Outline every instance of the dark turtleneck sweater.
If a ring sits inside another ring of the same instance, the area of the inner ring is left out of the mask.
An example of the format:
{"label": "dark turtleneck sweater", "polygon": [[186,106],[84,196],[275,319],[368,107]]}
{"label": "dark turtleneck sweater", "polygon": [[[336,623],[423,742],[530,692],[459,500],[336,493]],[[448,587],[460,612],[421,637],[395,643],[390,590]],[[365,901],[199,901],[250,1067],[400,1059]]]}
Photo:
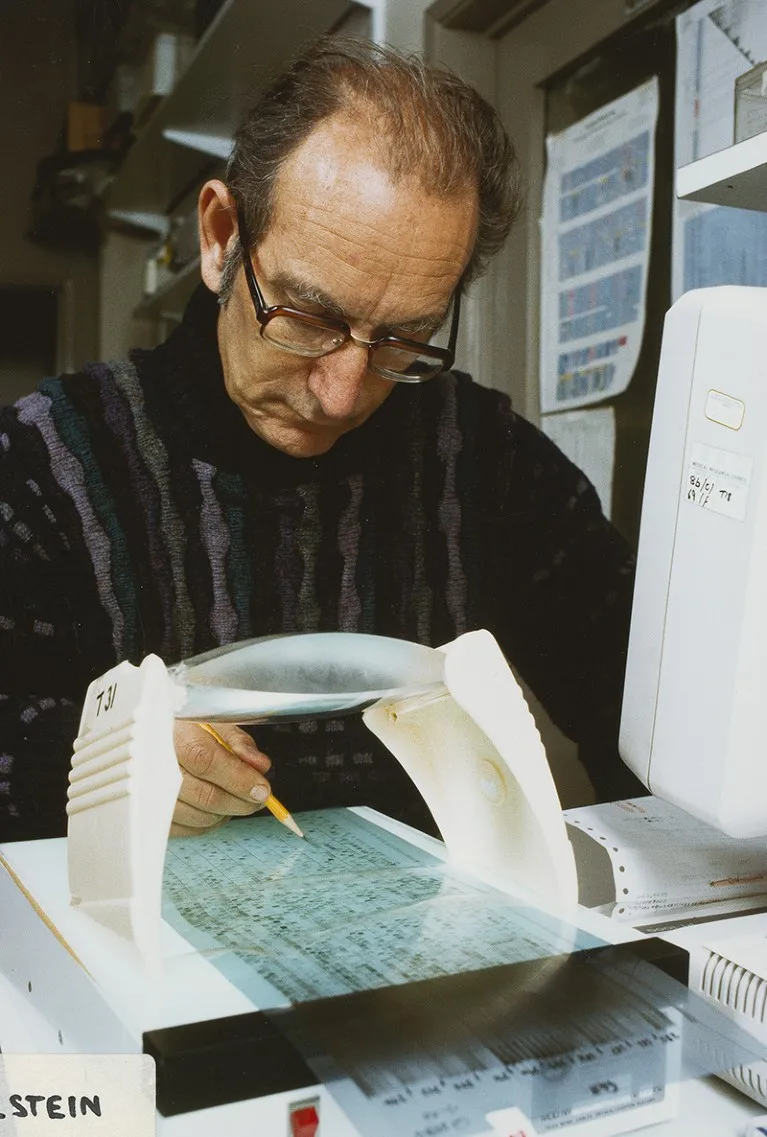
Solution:
{"label": "dark turtleneck sweater", "polygon": [[[257,438],[226,394],[216,338],[217,300],[200,286],[180,326],[161,347],[42,383],[36,392],[0,412],[0,840],[64,833],[67,772],[86,684],[117,662],[154,652],[170,663],[225,643],[274,633],[336,630],[370,632],[438,645],[475,628],[487,628],[563,730],[578,742],[599,797],[615,797],[639,787],[618,759],[616,744],[633,578],[633,555],[602,515],[593,487],[547,438],[513,412],[506,397],[453,372],[419,386],[397,385],[377,413],[318,458],[295,459]],[[272,785],[293,811],[338,804],[368,804],[415,823],[429,823],[419,796],[396,762],[356,717],[253,729],[257,741],[273,760]]]}

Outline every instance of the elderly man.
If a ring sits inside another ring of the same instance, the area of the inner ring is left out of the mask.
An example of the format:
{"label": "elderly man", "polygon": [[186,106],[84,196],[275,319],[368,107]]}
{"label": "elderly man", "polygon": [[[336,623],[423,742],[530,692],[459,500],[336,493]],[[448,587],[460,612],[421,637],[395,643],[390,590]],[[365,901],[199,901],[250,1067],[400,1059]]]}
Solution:
{"label": "elderly man", "polygon": [[[168,662],[253,635],[334,629],[380,633],[437,645],[473,628],[487,627],[566,733],[580,742],[598,794],[616,795],[634,786],[615,749],[633,570],[632,555],[602,516],[595,493],[583,476],[499,394],[451,371],[462,290],[504,240],[517,209],[513,151],[491,107],[457,78],[363,42],[328,40],[314,46],[271,86],[240,129],[225,182],[209,181],[198,199],[203,281],[176,332],[158,349],[51,381],[0,415],[0,835],[5,839],[62,833],[69,753],[86,684],[117,661],[156,652]],[[232,755],[195,724],[178,724],[175,749],[184,774],[172,832],[196,833],[259,808],[271,786],[294,809],[364,802],[418,824],[429,824],[422,801],[398,766],[355,717],[246,731],[222,727]]]}

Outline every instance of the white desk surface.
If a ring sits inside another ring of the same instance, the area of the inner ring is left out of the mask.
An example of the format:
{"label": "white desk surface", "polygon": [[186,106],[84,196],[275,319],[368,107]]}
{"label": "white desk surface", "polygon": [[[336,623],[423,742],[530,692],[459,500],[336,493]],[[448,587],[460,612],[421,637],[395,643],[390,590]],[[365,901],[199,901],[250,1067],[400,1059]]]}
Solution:
{"label": "white desk surface", "polygon": [[645,1128],[640,1132],[648,1137],[743,1137],[750,1120],[764,1114],[764,1108],[718,1079],[712,1077],[686,1083],[681,1087],[681,1103],[679,1116],[673,1120]]}
{"label": "white desk surface", "polygon": [[[640,1131],[651,1137],[744,1137],[749,1120],[764,1114],[765,1110],[755,1102],[712,1076],[698,1081],[685,1083],[681,1088],[681,1104],[679,1116],[671,1121],[646,1127]],[[55,909],[68,907],[59,903],[65,888],[63,871],[62,842],[35,842],[35,848],[6,846],[4,850],[11,862],[18,860],[21,853],[26,852],[27,856],[20,859],[31,861],[39,873],[32,873],[41,889],[33,889],[44,910],[54,894],[59,902],[51,906]],[[28,1014],[29,1008],[24,1006],[11,984],[0,974],[0,1012],[5,1016]],[[231,1007],[230,1014],[246,1007]],[[14,1030],[15,1037],[24,1036]]]}

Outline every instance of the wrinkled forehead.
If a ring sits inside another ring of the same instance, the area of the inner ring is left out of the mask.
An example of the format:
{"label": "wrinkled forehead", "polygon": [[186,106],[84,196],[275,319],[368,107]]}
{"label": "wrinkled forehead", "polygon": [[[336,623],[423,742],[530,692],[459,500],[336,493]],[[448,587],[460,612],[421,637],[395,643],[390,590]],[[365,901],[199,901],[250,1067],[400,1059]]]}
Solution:
{"label": "wrinkled forehead", "polygon": [[[478,190],[470,181],[448,195],[433,192],[421,170],[414,169],[410,174],[393,173],[381,138],[374,133],[366,115],[360,118],[342,114],[321,122],[284,161],[275,180],[271,224],[285,229],[296,226],[310,218],[316,223],[325,217],[330,228],[365,226],[400,236],[407,244],[413,228],[424,230],[427,222],[451,214],[460,216],[460,226],[473,245],[478,213]],[[443,235],[448,239],[454,237],[451,226]]]}
{"label": "wrinkled forehead", "polygon": [[362,328],[402,323],[443,314],[471,256],[476,238],[478,208],[476,191],[469,189],[446,197],[432,193],[413,177],[392,178],[377,147],[358,121],[336,118],[319,125],[283,164],[275,184],[270,222],[258,248],[258,263],[267,280],[288,277],[326,295]]}

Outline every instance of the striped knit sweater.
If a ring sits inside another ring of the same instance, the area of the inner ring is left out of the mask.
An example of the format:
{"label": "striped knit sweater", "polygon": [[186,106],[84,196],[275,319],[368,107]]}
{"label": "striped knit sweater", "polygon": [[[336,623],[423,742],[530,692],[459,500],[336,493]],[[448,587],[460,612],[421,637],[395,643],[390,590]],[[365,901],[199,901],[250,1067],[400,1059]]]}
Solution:
{"label": "striped knit sweater", "polygon": [[[216,343],[217,301],[200,286],[178,330],[156,350],[134,352],[126,363],[89,365],[81,373],[44,381],[35,393],[0,411],[0,840],[64,833],[66,777],[82,699],[88,682],[116,662],[155,652],[169,663],[226,642],[280,632],[339,630],[373,632],[438,645],[474,628],[487,627],[561,727],[581,744],[593,782],[603,797],[635,786],[616,756],[616,738],[633,574],[633,556],[603,517],[591,485],[542,434],[513,413],[506,397],[452,373],[420,386],[399,385],[367,423],[340,439],[327,455],[311,459],[288,458],[255,436],[226,395]],[[255,729],[255,737],[274,762],[272,785],[293,809],[362,802],[425,825],[425,810],[406,776],[356,717]]]}

